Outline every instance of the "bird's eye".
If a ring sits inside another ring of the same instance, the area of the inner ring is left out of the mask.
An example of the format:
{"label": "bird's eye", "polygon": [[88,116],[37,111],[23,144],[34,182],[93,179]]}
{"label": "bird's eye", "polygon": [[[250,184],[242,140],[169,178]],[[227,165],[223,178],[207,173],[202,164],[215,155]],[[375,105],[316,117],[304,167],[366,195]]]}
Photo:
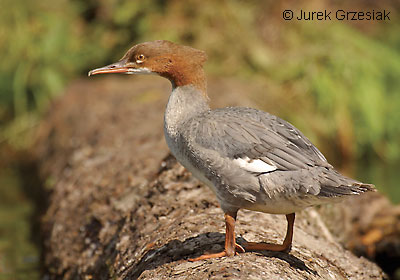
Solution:
{"label": "bird's eye", "polygon": [[136,59],[136,63],[141,63],[145,60],[145,56],[142,54],[138,54],[140,55],[137,55]]}

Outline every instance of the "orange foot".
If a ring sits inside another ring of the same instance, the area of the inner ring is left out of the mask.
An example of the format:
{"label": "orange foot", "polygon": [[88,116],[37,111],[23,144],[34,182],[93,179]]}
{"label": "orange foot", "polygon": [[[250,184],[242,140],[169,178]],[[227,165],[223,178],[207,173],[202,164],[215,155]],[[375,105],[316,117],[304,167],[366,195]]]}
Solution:
{"label": "orange foot", "polygon": [[290,252],[291,248],[291,242],[287,242],[287,241],[282,244],[259,243],[255,242],[247,242],[245,245],[245,249],[248,251],[267,251],[282,252],[286,252],[286,253]]}
{"label": "orange foot", "polygon": [[235,250],[233,254],[228,254],[226,250],[223,251],[218,253],[210,254],[206,254],[199,256],[201,257],[193,258],[189,258],[188,261],[193,262],[201,260],[209,259],[214,258],[221,258],[221,257],[237,255],[240,253],[244,253],[245,251],[245,249],[240,245],[236,243],[235,244]]}

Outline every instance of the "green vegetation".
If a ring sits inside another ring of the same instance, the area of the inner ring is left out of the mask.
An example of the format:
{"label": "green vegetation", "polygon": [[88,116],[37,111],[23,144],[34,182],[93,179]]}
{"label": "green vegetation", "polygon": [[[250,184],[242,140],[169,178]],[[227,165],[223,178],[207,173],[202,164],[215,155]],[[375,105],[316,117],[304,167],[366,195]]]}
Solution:
{"label": "green vegetation", "polygon": [[[133,42],[163,38],[185,43],[207,50],[209,55],[208,72],[214,75],[228,75],[247,80],[263,80],[273,91],[264,93],[280,99],[280,113],[295,123],[316,141],[323,138],[323,149],[339,151],[339,155],[347,160],[369,160],[378,157],[384,161],[392,162],[400,159],[400,126],[396,124],[400,118],[400,80],[400,41],[398,33],[399,22],[394,19],[389,22],[364,22],[362,26],[357,28],[345,22],[287,22],[281,19],[281,8],[275,4],[252,1],[233,1],[208,4],[194,0],[183,3],[176,1],[56,1],[46,1],[3,0],[3,8],[0,13],[0,50],[3,55],[0,67],[0,139],[19,147],[29,144],[27,135],[38,121],[38,116],[46,110],[51,100],[62,92],[63,87],[73,78],[86,74],[87,70],[118,59]],[[254,98],[266,100],[265,96]]]}
{"label": "green vegetation", "polygon": [[25,279],[29,280],[36,279],[40,279],[39,266],[39,257],[38,248],[32,242],[32,235],[31,231],[32,223],[32,215],[34,207],[33,203],[27,196],[22,189],[22,183],[17,172],[10,168],[0,169],[0,280]]}
{"label": "green vegetation", "polygon": [[[305,104],[307,109],[301,113],[301,119],[309,114],[309,121],[314,123],[313,131],[318,131],[322,137],[337,145],[341,156],[346,160],[362,159],[366,160],[379,158],[388,162],[398,160],[400,156],[400,128],[397,124],[400,117],[400,82],[398,78],[400,73],[400,52],[377,40],[367,36],[353,28],[342,24],[337,24],[327,27],[310,29],[307,25],[301,26],[294,38],[289,41],[291,46],[288,52],[294,54],[279,63],[285,67],[276,68],[278,73],[273,77],[278,77],[291,83],[294,88],[301,88],[302,92],[298,92],[302,99],[307,100],[310,104]],[[308,108],[312,103],[313,109]],[[294,41],[301,39],[301,43]]]}

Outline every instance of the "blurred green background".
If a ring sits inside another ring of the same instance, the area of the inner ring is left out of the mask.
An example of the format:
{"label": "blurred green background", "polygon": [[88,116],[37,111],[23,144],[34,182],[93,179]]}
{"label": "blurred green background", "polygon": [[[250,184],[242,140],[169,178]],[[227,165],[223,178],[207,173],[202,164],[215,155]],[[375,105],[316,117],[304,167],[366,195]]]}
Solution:
{"label": "blurred green background", "polygon": [[[330,161],[350,175],[375,184],[396,203],[400,203],[400,191],[396,184],[400,177],[397,166],[400,162],[400,39],[399,1],[388,1],[287,1],[203,1],[199,0],[179,1],[148,0],[144,1],[122,0],[61,0],[55,1],[1,0],[0,5],[0,191],[0,279],[34,279],[40,276],[38,245],[32,238],[32,220],[35,206],[30,193],[22,185],[23,178],[20,167],[24,160],[24,152],[31,147],[37,126],[53,99],[61,94],[70,81],[87,75],[88,70],[116,61],[134,43],[158,39],[166,39],[190,45],[207,51],[209,58],[206,69],[209,76],[228,76],[248,83],[255,82],[265,85],[265,96],[247,93],[261,107],[290,121],[303,131],[327,156]],[[339,10],[369,11],[390,10],[390,21],[336,21],[332,15],[332,21],[284,21],[281,13],[287,8],[297,13],[301,9],[310,11]],[[280,106],[269,107],[271,99]]]}

